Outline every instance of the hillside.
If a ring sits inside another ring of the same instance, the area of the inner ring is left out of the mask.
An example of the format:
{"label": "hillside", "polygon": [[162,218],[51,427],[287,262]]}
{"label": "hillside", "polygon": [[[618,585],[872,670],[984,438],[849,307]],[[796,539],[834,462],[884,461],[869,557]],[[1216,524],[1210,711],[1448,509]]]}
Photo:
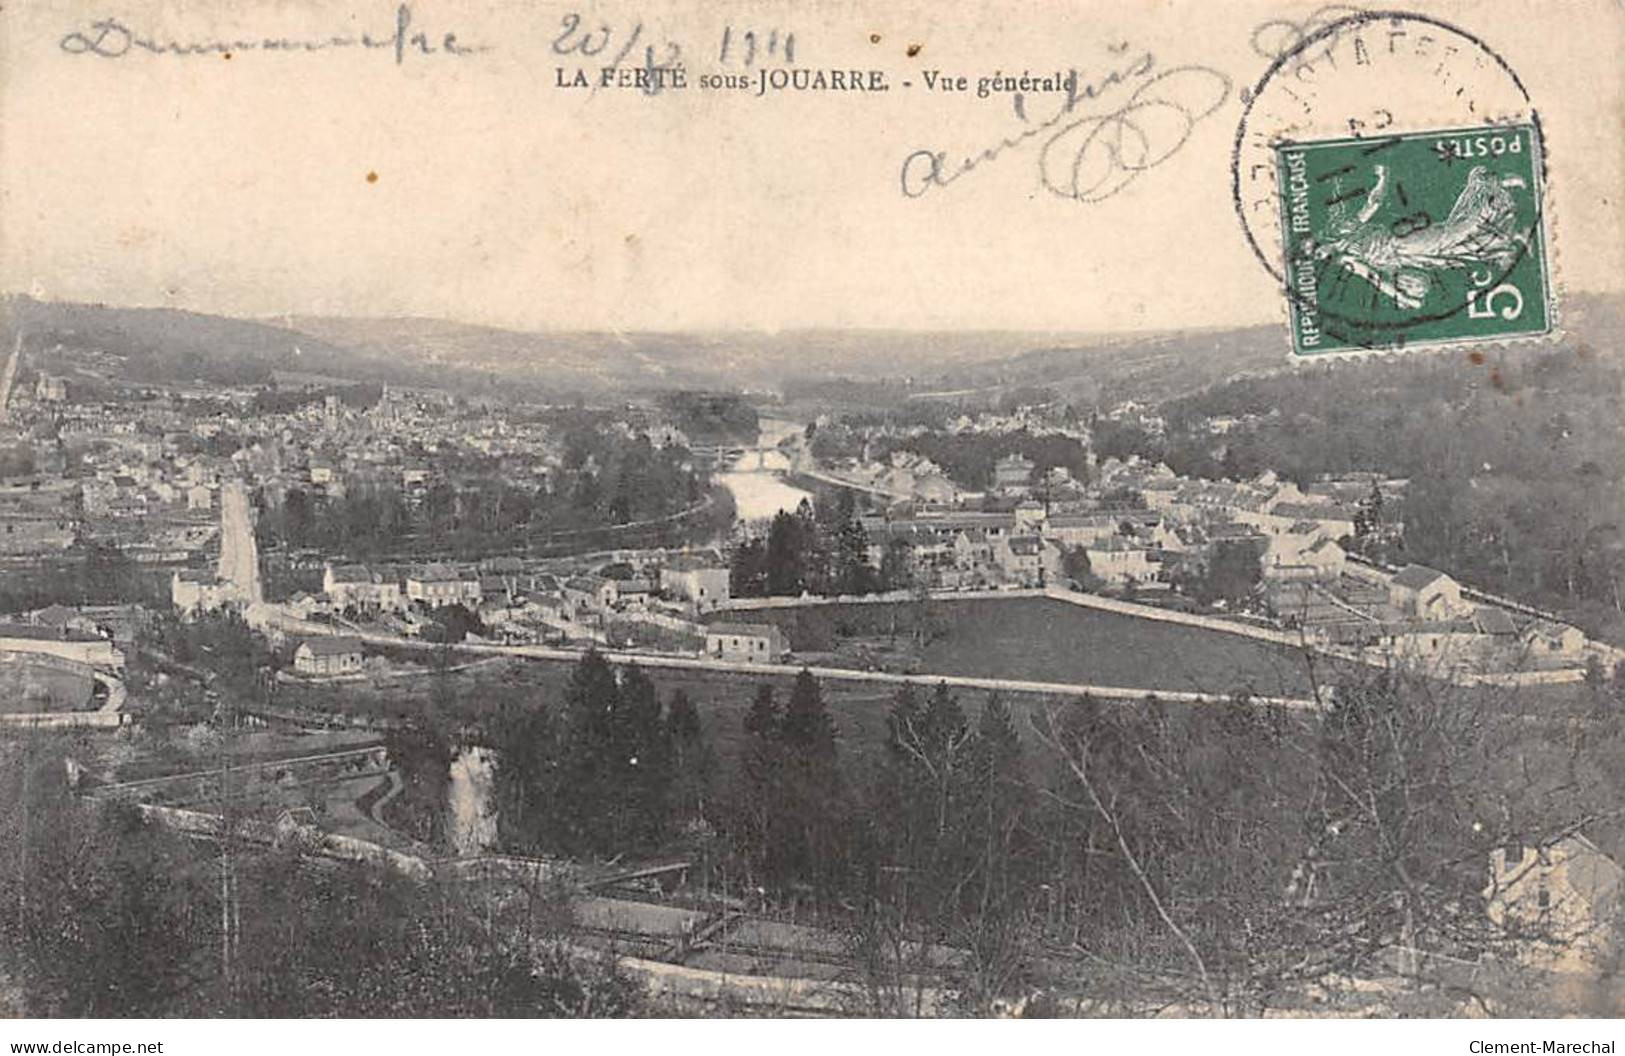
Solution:
{"label": "hillside", "polygon": [[[36,370],[58,357],[57,371],[125,383],[265,384],[274,372],[457,390],[488,397],[646,395],[684,389],[765,391],[850,381],[858,390],[883,384],[885,401],[939,394],[984,399],[1023,388],[1049,388],[1078,403],[1097,404],[1129,399],[1153,403],[1204,389],[1239,374],[1266,375],[1292,370],[1280,326],[1128,335],[900,332],[862,330],[724,334],[529,332],[423,318],[384,319],[302,316],[251,321],[182,310],[42,302],[21,295],[0,300],[0,340],[9,344],[19,327]],[[1621,299],[1580,295],[1565,303],[1565,325],[1576,342],[1606,346],[1625,318]]]}
{"label": "hillside", "polygon": [[398,356],[408,362],[469,367],[543,381],[555,387],[584,391],[742,388],[777,389],[789,381],[843,377],[863,379],[906,378],[920,382],[947,377],[953,369],[1008,360],[1056,338],[1051,335],[1008,333],[945,333],[856,330],[717,333],[526,332],[422,318],[368,319],[333,317],[294,317],[291,325],[306,334],[362,352]]}
{"label": "hillside", "polygon": [[279,369],[361,376],[367,367],[342,348],[269,324],[172,309],[129,308],[46,302],[18,296],[4,299],[0,321],[0,339],[9,347],[20,330],[24,336],[24,347],[32,367],[70,372],[79,370],[112,382],[238,385],[263,384]]}

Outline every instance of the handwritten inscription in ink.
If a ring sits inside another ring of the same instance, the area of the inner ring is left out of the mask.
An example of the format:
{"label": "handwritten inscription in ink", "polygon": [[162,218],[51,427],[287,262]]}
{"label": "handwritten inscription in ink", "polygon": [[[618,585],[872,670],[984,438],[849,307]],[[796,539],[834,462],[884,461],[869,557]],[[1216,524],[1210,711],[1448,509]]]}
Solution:
{"label": "handwritten inscription in ink", "polygon": [[100,19],[64,35],[58,43],[60,50],[72,55],[119,59],[141,54],[180,56],[226,55],[259,51],[303,54],[355,50],[378,51],[391,54],[398,65],[413,57],[466,57],[490,50],[486,45],[461,41],[457,32],[445,29],[427,30],[416,25],[411,7],[403,2],[395,8],[393,27],[380,35],[369,32],[297,37],[266,35],[239,35],[230,39],[208,38],[185,40],[164,38],[142,31],[115,18]]}

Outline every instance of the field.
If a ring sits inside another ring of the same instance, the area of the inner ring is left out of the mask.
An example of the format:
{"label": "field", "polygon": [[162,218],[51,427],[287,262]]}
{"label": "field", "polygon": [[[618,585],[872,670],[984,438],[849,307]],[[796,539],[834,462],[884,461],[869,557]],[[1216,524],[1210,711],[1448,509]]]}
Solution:
{"label": "field", "polygon": [[1045,598],[1023,597],[1006,599],[936,600],[923,603],[821,605],[718,615],[715,619],[779,623],[795,650],[847,654],[852,643],[869,643],[883,650],[893,639],[906,642],[924,622],[927,646],[908,652],[907,669],[919,672],[1218,694],[1241,690],[1265,696],[1308,696],[1309,682],[1303,658],[1298,652],[1240,636],[1089,609]]}

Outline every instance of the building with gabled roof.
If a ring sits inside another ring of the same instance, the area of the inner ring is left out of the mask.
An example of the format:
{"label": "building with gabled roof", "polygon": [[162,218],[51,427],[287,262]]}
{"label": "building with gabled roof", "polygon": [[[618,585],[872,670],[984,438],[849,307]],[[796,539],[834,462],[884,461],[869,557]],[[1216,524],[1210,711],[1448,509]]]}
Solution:
{"label": "building with gabled roof", "polygon": [[1491,851],[1488,883],[1483,893],[1491,920],[1520,942],[1520,959],[1533,966],[1559,972],[1591,972],[1607,965],[1619,954],[1625,919],[1625,866],[1620,865],[1625,843],[1617,837],[1616,825],[1596,828],[1589,834],[1573,831],[1532,845],[1514,839]]}
{"label": "building with gabled roof", "polygon": [[350,635],[324,635],[305,639],[296,647],[293,655],[294,669],[298,674],[311,677],[320,677],[359,673],[362,668],[362,643],[360,639]]}
{"label": "building with gabled roof", "polygon": [[788,651],[788,645],[782,631],[775,625],[768,623],[715,623],[705,628],[707,654],[723,660],[750,663],[777,663]]}
{"label": "building with gabled roof", "polygon": [[1389,603],[1403,618],[1424,621],[1440,621],[1470,614],[1474,607],[1463,599],[1460,585],[1448,575],[1425,566],[1412,564],[1395,574],[1389,582]]}

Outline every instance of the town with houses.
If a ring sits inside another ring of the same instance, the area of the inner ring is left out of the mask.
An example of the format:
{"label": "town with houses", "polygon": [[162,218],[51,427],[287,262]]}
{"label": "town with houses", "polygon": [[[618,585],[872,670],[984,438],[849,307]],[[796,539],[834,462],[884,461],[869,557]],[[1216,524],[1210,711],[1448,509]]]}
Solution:
{"label": "town with houses", "polygon": [[[1156,409],[1129,401],[1082,418],[1035,406],[962,415],[940,427],[847,422],[827,411],[796,419],[769,405],[754,428],[697,441],[659,401],[606,407],[598,425],[617,442],[671,454],[673,470],[700,482],[671,512],[530,536],[522,545],[463,548],[419,534],[360,550],[338,533],[321,544],[289,540],[289,509],[327,507],[386,493],[388,507],[414,517],[436,502],[460,508],[467,467],[500,477],[516,493],[557,494],[562,473],[591,474],[547,408],[520,413],[438,392],[382,387],[362,400],[296,383],[268,401],[264,387],[157,386],[113,397],[82,398],[74,380],[23,367],[20,341],[0,385],[6,461],[0,479],[0,567],[16,574],[62,566],[122,577],[130,596],[107,598],[105,581],[44,605],[19,605],[0,626],[0,669],[84,676],[87,695],[64,703],[30,673],[0,721],[10,726],[118,729],[139,720],[142,704],[124,686],[126,664],[154,619],[202,620],[224,611],[241,615],[281,659],[262,677],[278,686],[359,687],[422,670],[434,646],[553,658],[599,649],[628,662],[685,663],[719,673],[819,671],[930,679],[919,658],[806,646],[778,615],[787,608],[1022,596],[1281,644],[1381,668],[1396,665],[1462,685],[1564,685],[1612,675],[1622,654],[1549,611],[1480,590],[1441,569],[1403,560],[1405,480],[1367,471],[1297,483],[1268,471],[1243,481],[1187,477],[1152,459],[1098,455],[1093,430],[1117,422],[1156,432]],[[1575,940],[1553,962],[1597,963],[1592,933],[1625,881],[1625,868],[1578,831],[1542,848],[1498,849],[1489,870],[1498,920],[1546,919],[1556,897]],[[739,581],[740,554],[754,546],[771,555],[786,521],[837,506],[849,509],[869,576],[866,588],[765,592]],[[1017,449],[993,457],[984,483],[973,487],[917,449],[921,436],[1000,450],[1008,440],[1066,445],[1068,457],[1044,464]],[[277,824],[311,826],[315,816],[302,807]],[[1241,423],[1214,417],[1206,427],[1218,439]],[[843,453],[820,452],[831,431],[844,433]],[[1038,677],[1010,688],[1066,690]],[[723,500],[733,509],[721,524],[713,516]]]}
{"label": "town with houses", "polygon": [[[243,581],[254,578],[253,602],[274,605],[290,626],[320,624],[324,633],[420,637],[443,607],[458,606],[476,621],[472,639],[508,644],[606,645],[757,663],[790,660],[786,638],[770,625],[725,615],[749,603],[730,586],[730,554],[739,541],[766,535],[772,517],[741,515],[711,538],[687,538],[679,546],[607,547],[575,557],[504,553],[469,561],[451,553],[361,561],[341,547],[284,555],[304,570],[304,586],[268,599],[259,583],[254,506],[283,507],[293,491],[313,502],[334,502],[357,490],[389,489],[408,508],[422,505],[433,488],[456,488],[458,466],[479,459],[516,488],[546,488],[563,455],[557,432],[543,420],[460,406],[443,394],[382,391],[368,407],[351,406],[334,393],[277,411],[255,410],[259,390],[155,391],[133,401],[73,400],[69,380],[39,370],[18,385],[20,345],[5,366],[4,416],[14,456],[0,493],[0,552],[13,566],[46,558],[91,540],[165,580],[173,609],[190,616],[244,600]],[[781,421],[771,451],[755,435],[699,446],[655,409],[628,405],[612,427],[658,448],[683,448],[690,468],[731,481],[786,477],[859,495],[868,564],[894,572],[879,594],[953,594],[1050,589],[1107,596],[1155,610],[1295,633],[1304,644],[1478,675],[1578,678],[1588,663],[1612,668],[1618,653],[1549,613],[1472,589],[1445,570],[1381,560],[1402,548],[1405,481],[1365,472],[1298,485],[1269,472],[1240,482],[1191,479],[1138,457],[1097,459],[1087,423],[1059,422],[1039,407],[959,416],[942,431],[951,437],[1060,437],[1084,452],[1086,474],[1010,452],[994,461],[987,488],[966,489],[924,455],[896,446],[885,457],[818,459],[806,438],[831,420],[826,414],[805,428]],[[337,657],[326,643],[292,666],[300,676],[359,675],[360,637]],[[1195,590],[1221,552],[1239,556],[1242,589],[1204,598]],[[1102,417],[1156,431],[1162,425],[1153,408],[1127,400]],[[885,424],[864,431],[863,452],[926,430]],[[1207,427],[1220,437],[1239,423],[1215,417]],[[45,630],[30,613],[16,613],[14,623]]]}

